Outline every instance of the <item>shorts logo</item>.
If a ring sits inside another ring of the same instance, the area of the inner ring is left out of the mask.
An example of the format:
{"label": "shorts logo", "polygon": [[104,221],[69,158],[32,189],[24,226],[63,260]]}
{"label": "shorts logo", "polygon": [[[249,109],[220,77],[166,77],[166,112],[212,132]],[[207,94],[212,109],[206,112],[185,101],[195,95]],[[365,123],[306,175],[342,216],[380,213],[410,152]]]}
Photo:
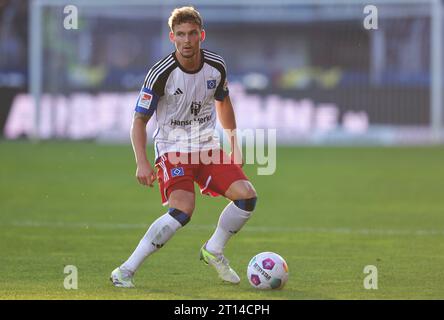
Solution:
{"label": "shorts logo", "polygon": [[207,80],[207,89],[214,89],[216,86],[216,80]]}
{"label": "shorts logo", "polygon": [[183,167],[178,167],[171,169],[171,173],[172,177],[180,176],[184,176],[184,171]]}
{"label": "shorts logo", "polygon": [[139,104],[138,105],[143,108],[148,109],[151,103],[153,95],[152,97],[152,95],[148,93],[142,92],[140,96]]}

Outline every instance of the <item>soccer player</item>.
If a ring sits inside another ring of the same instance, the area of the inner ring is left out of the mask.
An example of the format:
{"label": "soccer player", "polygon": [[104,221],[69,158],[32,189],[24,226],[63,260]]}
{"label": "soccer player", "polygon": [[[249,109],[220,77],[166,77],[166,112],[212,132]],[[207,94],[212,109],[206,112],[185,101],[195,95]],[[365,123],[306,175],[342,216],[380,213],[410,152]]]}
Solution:
{"label": "soccer player", "polygon": [[[110,279],[116,287],[134,287],[133,276],[147,257],[161,248],[176,232],[190,221],[195,207],[194,181],[200,186],[201,193],[215,196],[222,195],[230,201],[221,214],[215,231],[208,241],[204,243],[200,250],[200,257],[205,263],[214,267],[222,280],[236,284],[240,282],[240,278],[230,266],[223,253],[225,246],[230,238],[239,231],[251,216],[256,204],[257,195],[255,189],[241,169],[243,161],[235,132],[236,123],[227,85],[227,70],[223,58],[215,53],[201,48],[201,43],[205,38],[202,19],[198,11],[191,7],[183,7],[174,9],[169,19],[170,40],[175,46],[175,51],[155,64],[148,72],[139,95],[134,115],[131,132],[131,139],[137,165],[136,176],[140,184],[152,187],[157,177],[163,204],[169,207],[168,211],[153,222],[130,257],[119,267],[112,271]],[[153,136],[154,141],[157,176],[147,158],[146,149],[146,125],[154,113],[156,116],[157,128]],[[216,114],[223,128],[229,133],[231,151],[228,156],[221,148],[215,132]]]}

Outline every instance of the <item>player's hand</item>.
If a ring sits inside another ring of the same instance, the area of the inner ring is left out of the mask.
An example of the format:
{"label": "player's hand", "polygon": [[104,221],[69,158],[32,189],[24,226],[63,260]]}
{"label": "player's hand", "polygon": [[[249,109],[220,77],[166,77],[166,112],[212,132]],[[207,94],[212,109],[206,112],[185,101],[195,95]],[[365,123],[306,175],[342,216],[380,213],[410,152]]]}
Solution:
{"label": "player's hand", "polygon": [[235,164],[239,165],[242,168],[244,166],[244,162],[241,150],[239,148],[235,148],[230,154],[231,161]]}
{"label": "player's hand", "polygon": [[146,163],[139,164],[137,165],[136,176],[136,177],[140,184],[151,187],[153,187],[153,184],[156,179],[156,175],[153,169],[149,163],[150,162],[144,162]]}

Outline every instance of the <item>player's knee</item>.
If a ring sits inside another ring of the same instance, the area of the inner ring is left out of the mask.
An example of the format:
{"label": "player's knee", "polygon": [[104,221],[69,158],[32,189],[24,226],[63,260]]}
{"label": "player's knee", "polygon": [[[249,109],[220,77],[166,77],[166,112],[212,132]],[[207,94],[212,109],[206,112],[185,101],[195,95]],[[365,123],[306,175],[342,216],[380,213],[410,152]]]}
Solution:
{"label": "player's knee", "polygon": [[257,194],[254,188],[251,184],[252,183],[248,183],[245,187],[240,190],[239,194],[239,198],[242,199],[248,199],[257,198]]}
{"label": "player's knee", "polygon": [[170,215],[175,219],[183,226],[184,226],[190,221],[191,217],[191,215],[179,209],[175,208],[170,208],[168,211],[169,215]]}
{"label": "player's knee", "polygon": [[249,189],[248,187],[246,193],[245,197],[246,199],[257,198],[257,194],[253,186],[250,183]]}
{"label": "player's knee", "polygon": [[191,193],[184,190],[174,190],[170,192],[168,202],[170,207],[173,208],[177,209],[185,213],[190,217],[191,217],[194,211],[195,205],[194,194]]}
{"label": "player's knee", "polygon": [[233,203],[239,208],[245,211],[253,212],[255,208],[257,200],[257,198],[255,195],[254,197],[240,200],[234,200]]}
{"label": "player's knee", "polygon": [[[192,215],[194,211],[194,201],[189,201],[182,199],[171,199],[169,202],[170,208],[174,209],[183,213],[184,214],[185,214],[190,218],[185,222],[188,222]],[[184,219],[186,218],[185,216]]]}

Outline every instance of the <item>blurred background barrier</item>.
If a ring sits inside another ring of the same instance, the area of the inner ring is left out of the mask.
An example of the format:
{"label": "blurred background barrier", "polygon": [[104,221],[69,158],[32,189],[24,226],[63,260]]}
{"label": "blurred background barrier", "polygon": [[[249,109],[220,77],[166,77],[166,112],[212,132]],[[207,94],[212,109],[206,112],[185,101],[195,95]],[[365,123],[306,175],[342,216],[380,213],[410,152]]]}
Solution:
{"label": "blurred background barrier", "polygon": [[[414,144],[443,143],[443,56],[442,51],[443,23],[443,3],[439,0],[372,0],[373,11],[368,11],[366,0],[275,1],[243,1],[226,1],[216,4],[211,1],[194,1],[193,5],[202,13],[207,37],[202,46],[223,55],[227,63],[229,84],[240,128],[276,128],[278,143],[287,144]],[[76,28],[67,28],[66,2],[54,0],[16,1],[1,0],[0,5],[0,85],[1,99],[0,122],[2,135],[8,139],[26,138],[41,139],[92,139],[129,142],[129,128],[136,98],[148,68],[174,49],[168,38],[167,20],[173,8],[185,4],[178,1],[107,0],[97,1],[69,1],[76,11]],[[363,22],[374,13],[371,28]],[[148,130],[153,131],[152,122]]]}

